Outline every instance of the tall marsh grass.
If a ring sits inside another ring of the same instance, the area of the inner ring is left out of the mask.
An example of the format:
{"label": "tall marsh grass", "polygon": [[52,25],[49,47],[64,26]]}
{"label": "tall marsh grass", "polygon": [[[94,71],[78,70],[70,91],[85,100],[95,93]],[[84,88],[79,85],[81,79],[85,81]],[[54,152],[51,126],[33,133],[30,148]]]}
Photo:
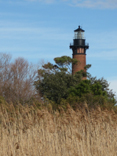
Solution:
{"label": "tall marsh grass", "polygon": [[12,104],[8,105],[4,105],[0,104],[0,156],[117,156],[117,115],[112,111],[103,110],[103,111],[99,108],[95,110],[89,110],[88,108],[80,109],[75,111],[69,107],[65,113],[62,109],[59,113],[58,111],[51,113],[50,114],[46,108],[41,110],[37,109],[34,107],[22,106],[20,105],[15,108]]}

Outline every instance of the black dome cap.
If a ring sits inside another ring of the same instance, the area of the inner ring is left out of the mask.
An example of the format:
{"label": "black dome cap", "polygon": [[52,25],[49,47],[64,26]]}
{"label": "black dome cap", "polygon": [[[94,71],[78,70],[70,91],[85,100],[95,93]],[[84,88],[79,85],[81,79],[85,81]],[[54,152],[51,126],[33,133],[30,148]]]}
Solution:
{"label": "black dome cap", "polygon": [[84,32],[84,30],[79,27],[81,26],[78,26],[78,29],[74,30],[74,32],[81,32],[79,31]]}

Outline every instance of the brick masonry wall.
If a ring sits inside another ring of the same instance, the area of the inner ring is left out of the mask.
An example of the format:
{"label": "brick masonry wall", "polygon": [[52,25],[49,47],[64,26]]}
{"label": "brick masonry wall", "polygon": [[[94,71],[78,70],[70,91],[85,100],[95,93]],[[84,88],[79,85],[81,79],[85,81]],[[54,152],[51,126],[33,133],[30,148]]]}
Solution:
{"label": "brick masonry wall", "polygon": [[[78,60],[78,63],[77,64],[72,66],[72,74],[76,74],[74,73],[81,70],[84,70],[84,68],[86,65],[86,55],[81,55],[83,54],[79,55],[81,54],[77,55],[73,55],[73,59],[74,58]],[[80,48],[81,49],[77,49],[77,53],[84,53],[84,49]]]}

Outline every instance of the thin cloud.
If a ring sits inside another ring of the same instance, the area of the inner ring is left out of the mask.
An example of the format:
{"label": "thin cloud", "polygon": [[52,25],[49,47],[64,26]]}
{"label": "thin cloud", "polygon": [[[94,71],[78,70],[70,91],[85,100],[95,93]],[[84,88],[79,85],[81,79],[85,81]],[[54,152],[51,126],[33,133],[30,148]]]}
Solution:
{"label": "thin cloud", "polygon": [[[117,7],[117,1],[115,0],[72,0],[72,3],[70,3],[74,6],[79,7],[94,8],[107,9],[116,9]],[[69,2],[71,1],[67,0],[65,1],[69,1]],[[64,1],[66,0],[62,0]]]}
{"label": "thin cloud", "polygon": [[[61,3],[63,2],[72,6],[79,7],[87,8],[91,8],[106,9],[117,9],[117,0],[15,0],[15,2],[21,3],[22,1],[22,3],[25,2],[39,2],[47,4],[51,4],[55,2],[58,3],[56,2],[61,2]],[[14,2],[14,0],[6,0],[6,2],[10,2],[10,3]],[[0,2],[4,2],[4,0],[0,0]]]}
{"label": "thin cloud", "polygon": [[72,35],[67,33],[63,33],[63,31],[58,28],[44,28],[40,27],[38,28],[34,27],[36,28],[32,27],[34,28],[28,27],[6,27],[3,25],[1,26],[0,24],[0,39],[4,38],[7,39],[16,39],[27,38],[28,35],[28,39],[37,39],[46,40],[44,39],[49,40],[69,40],[69,39],[71,36]]}
{"label": "thin cloud", "polygon": [[[50,4],[56,1],[57,0],[14,0],[16,1],[12,0],[5,0],[5,2],[12,3],[18,3],[31,2],[40,2],[48,4]],[[0,0],[0,2],[4,2],[4,0]]]}
{"label": "thin cloud", "polygon": [[117,60],[117,46],[116,42],[117,38],[117,31],[114,29],[109,31],[104,30],[103,32],[101,31],[95,33],[95,37],[94,38],[94,33],[88,33],[87,35],[86,42],[90,43],[89,44],[89,50],[90,52],[88,53],[88,57],[97,59],[106,60]]}
{"label": "thin cloud", "polygon": [[56,0],[25,0],[27,1],[34,2],[38,1],[36,2],[41,2],[49,4],[54,2]]}
{"label": "thin cloud", "polygon": [[35,1],[39,2],[42,2],[47,4],[52,3],[56,1],[57,2],[59,1],[67,3],[73,6],[79,7],[92,8],[107,9],[116,9],[117,7],[117,0],[28,0],[26,1],[30,1],[35,2]]}
{"label": "thin cloud", "polygon": [[117,60],[117,51],[115,50],[111,50],[109,51],[105,51],[94,53],[89,53],[88,56],[90,58],[102,59],[107,60]]}

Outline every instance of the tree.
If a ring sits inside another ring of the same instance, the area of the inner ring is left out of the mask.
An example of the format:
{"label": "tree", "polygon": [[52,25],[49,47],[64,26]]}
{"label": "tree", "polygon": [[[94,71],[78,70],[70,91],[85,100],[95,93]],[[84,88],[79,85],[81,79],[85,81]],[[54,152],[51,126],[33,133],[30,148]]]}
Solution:
{"label": "tree", "polygon": [[4,97],[6,90],[7,86],[8,88],[9,83],[10,79],[9,81],[10,77],[10,68],[11,56],[7,54],[3,53],[0,53],[0,95]]}
{"label": "tree", "polygon": [[[88,104],[93,106],[96,100],[100,99],[100,101],[107,102],[112,102],[112,105],[116,104],[115,103],[114,95],[112,91],[109,90],[109,85],[106,80],[102,79],[96,79],[96,77],[91,77],[91,75],[87,72],[85,72],[82,70],[78,72],[77,72],[73,75],[72,76],[71,68],[72,63],[77,63],[77,60],[71,58],[67,56],[64,56],[60,57],[54,58],[55,64],[51,64],[51,63],[44,64],[42,68],[38,70],[38,80],[34,82],[37,90],[42,97],[45,97],[53,101],[59,105],[60,104],[62,99],[67,100],[69,103],[69,99],[75,99],[73,98],[78,97],[77,99],[81,101],[85,100]],[[85,69],[87,70],[92,65],[86,65]],[[83,80],[83,77],[87,77],[87,80]]]}
{"label": "tree", "polygon": [[75,96],[82,97],[83,94],[86,94],[91,92],[90,84],[90,80],[84,80],[82,81],[78,84],[74,86],[71,86],[69,90],[69,95]]}
{"label": "tree", "polygon": [[4,97],[7,102],[11,102],[10,101],[14,103],[18,103],[19,102],[23,104],[27,102],[33,97],[35,96],[35,92],[36,92],[34,85],[33,86],[35,79],[36,81],[37,72],[37,68],[33,65],[28,63],[25,59],[21,58],[16,58],[14,62],[12,60],[11,62],[11,57],[10,55],[1,53],[0,56],[0,95]]}
{"label": "tree", "polygon": [[78,97],[81,99],[79,100],[78,98],[78,102],[83,101],[87,102],[88,105],[92,107],[99,105],[103,106],[105,105],[110,107],[111,105],[111,107],[115,106],[116,102],[115,97],[114,99],[115,94],[109,89],[109,85],[107,81],[104,78],[98,79],[92,77],[92,79],[90,76],[90,79],[84,80],[80,82],[80,83],[73,87],[72,85],[69,90],[69,93],[68,100],[70,96],[70,100],[74,98],[74,97]]}
{"label": "tree", "polygon": [[74,59],[69,58],[71,57],[65,56],[60,57],[54,58],[55,64],[48,63],[43,65],[42,69],[38,70],[38,81],[35,81],[35,85],[37,90],[38,90],[39,94],[43,95],[41,96],[45,96],[50,100],[57,102],[55,103],[60,103],[60,101],[63,97],[65,100],[68,96],[68,88],[75,85],[79,82],[80,82],[82,78],[81,73],[78,73],[74,76],[73,77],[71,71],[72,63],[78,62]]}
{"label": "tree", "polygon": [[36,75],[37,71],[32,64],[29,64],[25,59],[21,58],[17,58],[14,63],[11,63],[10,74],[11,85],[10,88],[11,89],[13,94],[12,95],[12,101],[14,98],[14,101],[18,101],[22,103],[24,103],[30,99],[35,93],[35,89],[33,85],[33,84],[36,79]]}
{"label": "tree", "polygon": [[78,61],[75,59],[70,58],[72,57],[66,56],[61,56],[63,57],[58,57],[54,58],[55,63],[59,66],[58,68],[63,71],[64,70],[70,74],[72,73],[72,67],[71,69],[72,65],[72,64],[76,64]]}

